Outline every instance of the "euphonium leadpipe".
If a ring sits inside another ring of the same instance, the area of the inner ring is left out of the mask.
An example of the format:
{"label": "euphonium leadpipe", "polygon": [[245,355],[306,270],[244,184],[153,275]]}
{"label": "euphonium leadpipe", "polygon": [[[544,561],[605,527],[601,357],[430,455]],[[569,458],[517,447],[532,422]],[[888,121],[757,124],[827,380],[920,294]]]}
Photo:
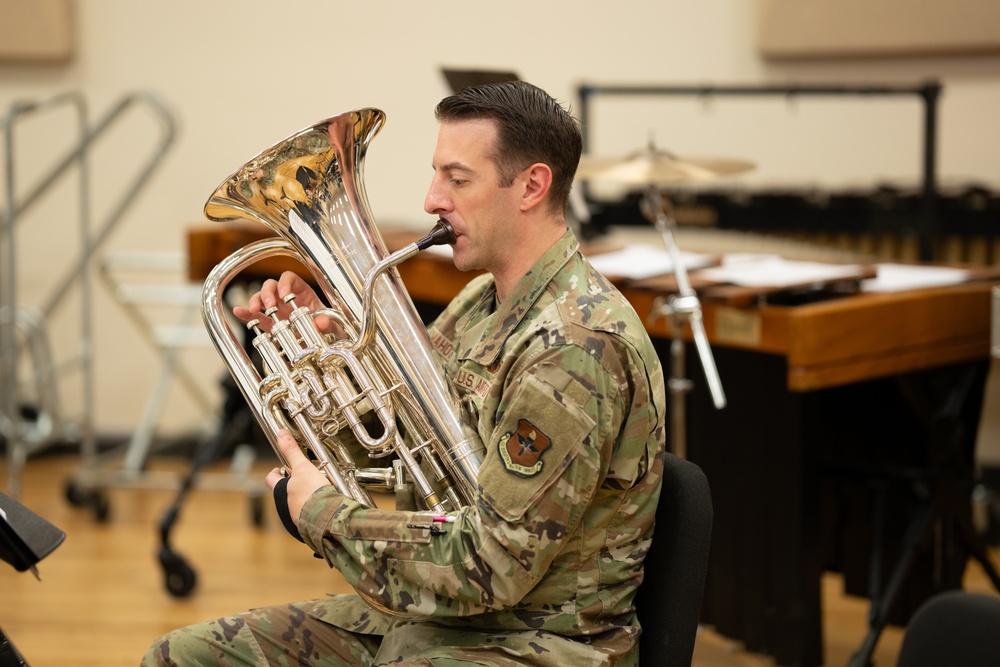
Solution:
{"label": "euphonium leadpipe", "polygon": [[[393,487],[398,482],[412,483],[420,506],[444,512],[471,503],[484,447],[473,430],[462,425],[459,408],[431,352],[428,336],[394,266],[430,245],[453,242],[454,233],[443,219],[427,237],[390,255],[374,225],[361,176],[367,147],[384,123],[385,115],[377,109],[363,109],[332,117],[295,134],[250,160],[217,189],[205,205],[205,215],[216,222],[245,218],[264,223],[280,237],[252,243],[221,262],[206,279],[203,294],[203,313],[208,331],[273,446],[279,429],[288,428],[307,444],[334,487],[364,504],[373,504],[364,483]],[[331,307],[312,314],[297,306],[289,319],[275,323],[270,334],[249,323],[256,333],[254,343],[264,361],[266,377],[261,378],[229,324],[222,294],[233,277],[258,260],[280,254],[291,255],[308,266]],[[348,431],[374,458],[396,454],[394,468],[358,469],[341,436]],[[315,315],[329,316],[340,333],[321,335],[312,322]]]}

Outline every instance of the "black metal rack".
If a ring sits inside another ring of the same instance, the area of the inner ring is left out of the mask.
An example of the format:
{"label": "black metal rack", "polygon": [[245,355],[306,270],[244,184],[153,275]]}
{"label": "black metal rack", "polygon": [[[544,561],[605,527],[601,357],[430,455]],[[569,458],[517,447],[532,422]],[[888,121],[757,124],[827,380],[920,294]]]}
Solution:
{"label": "black metal rack", "polygon": [[837,85],[607,85],[581,84],[578,89],[580,104],[579,114],[583,127],[584,152],[588,151],[590,102],[593,97],[599,95],[639,96],[723,97],[781,96],[792,98],[814,96],[895,97],[915,97],[923,103],[923,114],[920,202],[916,228],[918,237],[920,259],[926,261],[933,259],[933,246],[938,234],[938,192],[936,168],[937,144],[938,102],[942,91],[942,84],[934,79],[914,86],[869,85],[865,86]]}

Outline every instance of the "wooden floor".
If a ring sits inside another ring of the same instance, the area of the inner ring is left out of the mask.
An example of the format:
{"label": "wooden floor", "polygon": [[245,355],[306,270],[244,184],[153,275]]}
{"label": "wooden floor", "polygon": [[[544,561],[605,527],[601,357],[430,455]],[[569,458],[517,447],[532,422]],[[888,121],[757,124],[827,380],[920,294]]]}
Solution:
{"label": "wooden floor", "polygon": [[[197,490],[189,494],[170,540],[173,547],[196,571],[199,583],[191,597],[177,598],[167,593],[157,555],[160,548],[159,525],[163,512],[173,504],[176,491],[151,488],[109,488],[109,514],[104,522],[97,521],[91,508],[71,505],[65,498],[65,483],[84,469],[75,455],[49,453],[31,458],[23,475],[20,501],[68,533],[64,544],[39,564],[42,581],[0,563],[0,626],[33,667],[122,667],[136,665],[153,638],[173,628],[253,607],[316,597],[325,593],[350,590],[337,573],[284,533],[269,504],[264,506],[264,521],[257,527],[251,519],[252,504],[244,492],[232,490]],[[837,576],[828,575],[823,582],[826,665],[845,665],[865,633],[866,601],[843,596]],[[693,664],[698,667],[766,667],[775,664],[769,658],[749,653],[705,627],[700,633]],[[903,632],[896,627],[884,632],[873,661],[877,667],[893,667]],[[987,591],[992,590],[977,563],[968,566],[966,589]],[[155,468],[181,477],[186,468],[185,462],[157,461]],[[230,479],[218,465],[204,479]],[[255,465],[262,475],[272,462],[259,460]],[[993,550],[993,560],[1000,567],[1000,550]],[[0,479],[6,480],[5,464],[0,464]]]}

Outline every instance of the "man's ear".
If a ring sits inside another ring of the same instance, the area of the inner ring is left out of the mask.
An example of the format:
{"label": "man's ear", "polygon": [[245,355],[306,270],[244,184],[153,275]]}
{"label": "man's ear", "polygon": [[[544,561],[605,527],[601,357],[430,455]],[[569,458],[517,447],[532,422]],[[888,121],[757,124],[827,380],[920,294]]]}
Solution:
{"label": "man's ear", "polygon": [[542,203],[546,199],[552,184],[552,172],[550,167],[543,163],[535,163],[525,169],[522,175],[524,182],[524,187],[521,204],[521,210],[526,211]]}

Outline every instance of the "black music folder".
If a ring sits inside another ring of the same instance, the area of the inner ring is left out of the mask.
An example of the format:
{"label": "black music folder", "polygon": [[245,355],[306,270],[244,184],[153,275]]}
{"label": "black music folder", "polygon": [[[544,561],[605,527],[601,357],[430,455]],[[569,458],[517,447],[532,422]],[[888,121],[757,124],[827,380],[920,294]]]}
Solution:
{"label": "black music folder", "polygon": [[443,67],[441,71],[454,94],[465,88],[471,86],[492,83],[499,83],[519,80],[518,74],[512,71],[458,69]]}
{"label": "black music folder", "polygon": [[65,539],[66,533],[11,497],[0,492],[0,558],[10,564],[18,571],[32,570],[37,575],[36,564],[59,546]]}

